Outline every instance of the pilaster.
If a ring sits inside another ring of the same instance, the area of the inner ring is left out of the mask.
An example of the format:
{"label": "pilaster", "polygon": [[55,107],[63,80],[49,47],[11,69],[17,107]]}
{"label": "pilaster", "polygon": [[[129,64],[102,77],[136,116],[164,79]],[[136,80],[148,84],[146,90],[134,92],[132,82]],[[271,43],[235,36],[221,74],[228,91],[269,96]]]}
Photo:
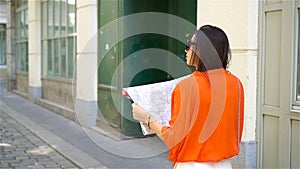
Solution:
{"label": "pilaster", "polygon": [[29,52],[28,57],[29,67],[28,74],[29,78],[28,95],[29,100],[33,102],[35,98],[40,98],[41,96],[41,43],[41,1],[37,0],[31,0],[29,1],[28,2],[28,23],[29,25],[28,30],[28,34],[30,35],[28,38],[28,50]]}
{"label": "pilaster", "polygon": [[7,18],[6,33],[7,51],[7,70],[8,80],[7,89],[10,91],[16,89],[16,65],[15,46],[15,7],[16,1],[14,0],[7,0]]}
{"label": "pilaster", "polygon": [[79,121],[82,125],[90,127],[96,125],[96,121],[98,109],[97,100],[97,42],[97,0],[77,0],[77,47],[76,84],[76,101],[75,110]]}

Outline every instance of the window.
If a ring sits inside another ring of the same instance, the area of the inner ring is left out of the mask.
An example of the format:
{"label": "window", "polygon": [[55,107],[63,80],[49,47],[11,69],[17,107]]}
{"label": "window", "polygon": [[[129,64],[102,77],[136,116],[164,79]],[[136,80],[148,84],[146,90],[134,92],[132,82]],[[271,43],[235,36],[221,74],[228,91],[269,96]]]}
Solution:
{"label": "window", "polygon": [[297,5],[298,6],[296,12],[297,10],[297,20],[295,20],[295,23],[298,23],[294,25],[296,26],[295,32],[296,36],[295,37],[295,46],[294,44],[295,51],[294,49],[295,53],[296,62],[295,65],[295,77],[294,75],[295,83],[294,88],[293,101],[292,110],[299,112],[300,112],[300,0]]}
{"label": "window", "polygon": [[76,8],[76,0],[49,0],[45,1],[42,1],[42,45],[43,67],[43,76],[51,76],[65,78],[72,78],[73,74],[76,46]]}
{"label": "window", "polygon": [[28,2],[25,0],[17,0],[16,3],[17,7],[16,12],[16,49],[17,67],[17,71],[20,72],[28,72]]}
{"label": "window", "polygon": [[5,24],[0,24],[0,66],[6,65],[6,33]]}

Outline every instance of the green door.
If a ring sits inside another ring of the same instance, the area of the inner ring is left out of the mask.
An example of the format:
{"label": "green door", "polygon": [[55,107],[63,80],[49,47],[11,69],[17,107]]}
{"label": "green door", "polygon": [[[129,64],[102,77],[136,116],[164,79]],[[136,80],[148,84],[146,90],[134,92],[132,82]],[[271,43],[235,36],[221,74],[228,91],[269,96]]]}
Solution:
{"label": "green door", "polygon": [[[140,85],[169,80],[190,72],[180,70],[174,75],[170,75],[166,70],[170,67],[174,66],[167,55],[172,55],[179,58],[184,61],[185,57],[184,48],[185,44],[172,35],[170,35],[179,30],[175,29],[179,26],[176,22],[167,21],[159,25],[148,25],[150,21],[146,19],[142,22],[134,20],[142,15],[153,16],[164,16],[171,14],[179,17],[195,25],[196,23],[196,0],[192,0],[187,3],[183,0],[131,0],[107,1],[100,0],[98,17],[99,23],[99,44],[103,46],[98,48],[100,50],[105,48],[109,50],[105,52],[99,51],[104,56],[99,56],[99,65],[98,74],[99,84],[98,97],[99,109],[103,117],[109,124],[114,126],[127,136],[141,136],[142,134],[138,123],[132,120],[131,111],[131,106],[129,101],[120,96],[120,89],[124,87]],[[116,33],[112,36],[103,36],[107,31],[101,31],[109,22],[114,21],[119,18],[115,25],[108,30]],[[147,26],[157,27],[162,33],[148,32]],[[161,64],[166,67],[165,71],[155,67],[155,63]],[[110,46],[107,42],[111,42],[111,38],[115,38],[114,46]],[[137,28],[142,28],[136,30],[141,30],[145,26],[144,32],[133,32]],[[176,32],[178,33],[188,35],[188,33],[192,34],[194,32]],[[143,51],[146,51],[146,55],[141,56],[138,55]],[[159,56],[153,57],[150,54],[155,54],[161,52]],[[144,69],[137,71],[136,67],[143,67]],[[138,57],[143,59],[131,59]],[[118,74],[116,79],[112,77]],[[186,40],[191,37],[186,36]],[[125,15],[126,19],[122,19]],[[152,18],[155,20],[160,18]]]}

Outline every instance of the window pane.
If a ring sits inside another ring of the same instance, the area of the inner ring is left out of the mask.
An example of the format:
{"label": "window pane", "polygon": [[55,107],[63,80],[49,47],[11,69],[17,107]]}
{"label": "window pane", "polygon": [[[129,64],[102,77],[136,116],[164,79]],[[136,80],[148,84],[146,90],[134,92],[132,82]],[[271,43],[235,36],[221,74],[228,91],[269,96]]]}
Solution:
{"label": "window pane", "polygon": [[25,47],[24,43],[21,43],[20,46],[20,52],[18,57],[20,57],[20,71],[25,71],[26,70],[26,66],[25,51]]}
{"label": "window pane", "polygon": [[23,0],[17,0],[16,3],[16,7],[18,8],[22,6],[23,4]]}
{"label": "window pane", "polygon": [[49,0],[48,5],[48,37],[54,36],[53,35],[53,2]]}
{"label": "window pane", "polygon": [[27,4],[28,2],[28,0],[22,0],[23,2],[23,4]]}
{"label": "window pane", "polygon": [[24,11],[24,37],[28,38],[28,10],[27,7]]}
{"label": "window pane", "polygon": [[61,13],[60,17],[61,25],[61,35],[65,35],[66,34],[67,20],[66,22],[67,18],[66,20],[67,16],[67,11],[66,6],[67,8],[67,4],[66,0],[61,0],[61,7],[60,5],[61,9]]}
{"label": "window pane", "polygon": [[74,61],[76,56],[75,55],[75,42],[74,37],[69,37],[68,40],[68,78],[73,78],[74,70]]}
{"label": "window pane", "polygon": [[16,16],[16,39],[19,40],[20,38],[20,24],[21,20],[20,17],[20,13],[17,13]]}
{"label": "window pane", "polygon": [[74,0],[68,0],[68,33],[74,33],[75,31],[76,13],[75,15],[75,5],[76,1]]}
{"label": "window pane", "polygon": [[43,2],[42,5],[42,37],[47,37],[47,2]]}
{"label": "window pane", "polygon": [[23,6],[23,5],[27,5],[28,1],[26,0],[17,0],[17,2],[16,3],[18,4],[16,4],[17,8]]}
{"label": "window pane", "polygon": [[47,66],[48,70],[48,75],[54,75],[53,67],[53,63],[52,48],[52,40],[48,40],[48,53],[47,55],[48,59],[47,64],[48,62]]}
{"label": "window pane", "polygon": [[45,39],[42,43],[42,64],[43,62],[42,67],[43,72],[42,70],[43,75],[47,75],[47,69],[48,71],[47,65],[48,67],[47,62],[48,62],[47,57],[48,51],[47,46],[47,42]]}
{"label": "window pane", "polygon": [[28,66],[28,42],[24,42],[22,43],[17,43],[16,46],[16,50],[17,66],[17,71],[20,71],[27,72],[29,67]]}
{"label": "window pane", "polygon": [[59,65],[60,67],[59,60],[59,54],[60,56],[59,49],[59,39],[55,39],[54,42],[54,74],[55,76],[59,76]]}
{"label": "window pane", "polygon": [[25,36],[25,28],[24,30],[25,26],[25,13],[26,12],[22,11],[21,10],[21,14],[20,12],[21,16],[20,20],[21,18],[20,27],[21,34],[20,38],[23,39]]}
{"label": "window pane", "polygon": [[28,59],[28,42],[25,42],[24,45],[24,55],[25,59],[24,57],[25,63],[25,67],[24,71],[28,72],[29,68],[29,66],[28,62],[29,64]]}
{"label": "window pane", "polygon": [[5,25],[0,25],[0,65],[6,65],[6,34]]}
{"label": "window pane", "polygon": [[66,63],[66,40],[67,39],[63,38],[62,37],[60,46],[61,48],[61,75],[62,77],[66,77],[66,66],[67,68]]}
{"label": "window pane", "polygon": [[60,10],[59,5],[59,0],[54,0],[54,36],[58,36],[59,34],[59,29],[60,25],[59,27],[60,21],[60,17],[59,10],[60,12],[59,8]]}
{"label": "window pane", "polygon": [[20,7],[20,0],[16,0],[16,6],[17,8]]}
{"label": "window pane", "polygon": [[17,71],[20,71],[21,65],[20,67],[21,64],[20,60],[21,62],[20,55],[20,44],[16,44],[16,57],[17,67]]}

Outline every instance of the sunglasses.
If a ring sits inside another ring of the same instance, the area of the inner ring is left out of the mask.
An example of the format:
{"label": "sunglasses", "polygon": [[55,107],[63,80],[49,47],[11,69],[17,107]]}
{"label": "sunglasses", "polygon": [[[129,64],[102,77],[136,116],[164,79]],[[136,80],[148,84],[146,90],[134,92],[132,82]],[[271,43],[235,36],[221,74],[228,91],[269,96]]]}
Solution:
{"label": "sunglasses", "polygon": [[188,41],[185,47],[185,50],[188,51],[190,50],[191,46],[191,45],[195,45],[196,47],[196,43],[191,41]]}

